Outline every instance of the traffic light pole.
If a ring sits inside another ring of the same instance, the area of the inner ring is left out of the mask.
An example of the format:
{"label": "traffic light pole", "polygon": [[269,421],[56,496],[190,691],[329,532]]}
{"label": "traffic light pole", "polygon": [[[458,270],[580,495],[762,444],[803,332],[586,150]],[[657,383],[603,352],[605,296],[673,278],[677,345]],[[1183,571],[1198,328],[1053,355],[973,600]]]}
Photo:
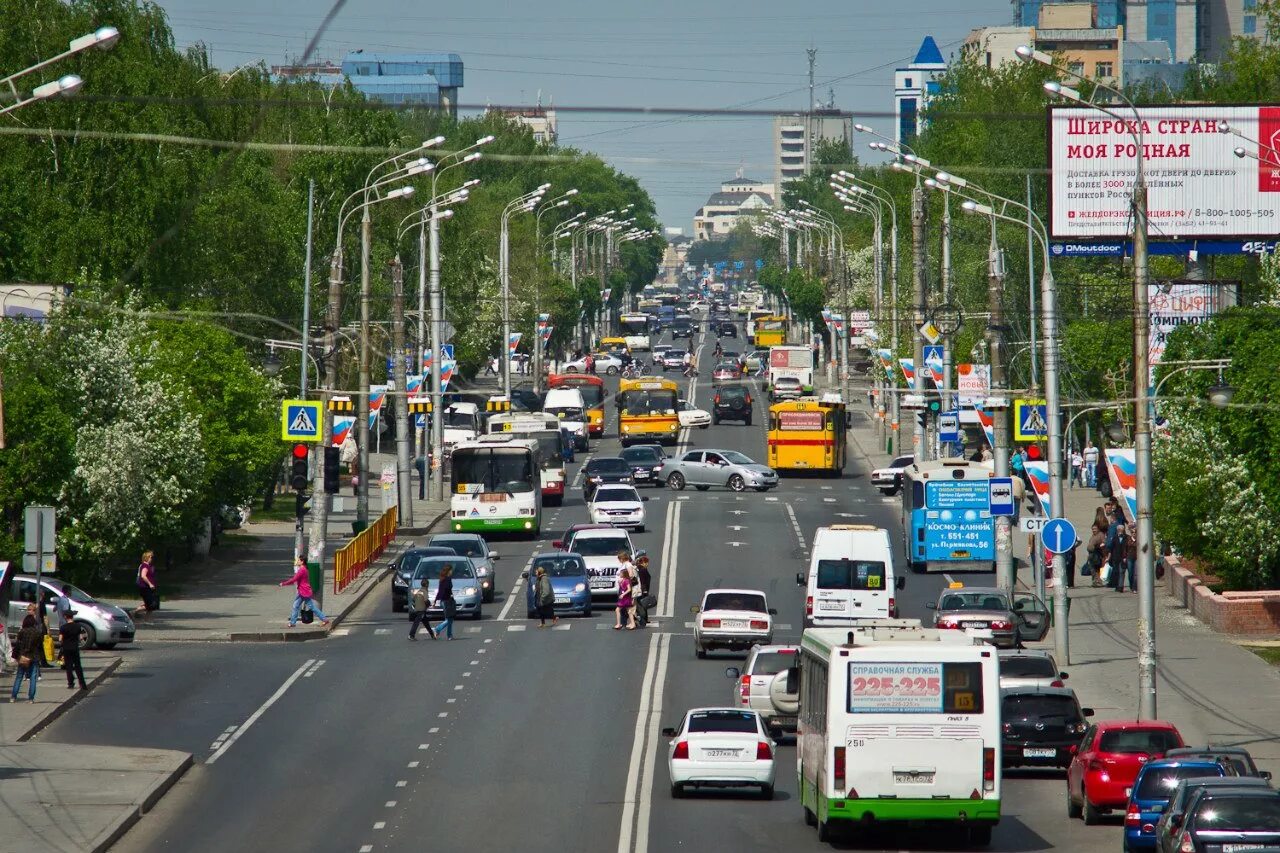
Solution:
{"label": "traffic light pole", "polygon": [[395,410],[397,471],[398,526],[413,526],[411,445],[412,438],[408,408],[407,375],[405,352],[405,331],[403,267],[397,254],[391,264],[391,271],[393,290],[392,296],[393,380],[395,384]]}
{"label": "traffic light pole", "polygon": [[[913,325],[911,332],[913,347],[914,381],[914,393],[923,398],[926,392],[923,340],[919,329],[925,324],[928,307],[927,299],[925,244],[926,210],[923,188],[917,184],[912,193],[913,283]],[[916,413],[913,437],[913,452],[916,462],[930,459],[929,446],[926,437],[926,423],[929,417],[927,408]]]}
{"label": "traffic light pole", "polygon": [[[340,325],[342,286],[342,251],[336,250],[332,259],[329,284],[328,302],[325,316],[322,358],[324,365],[324,383],[321,395],[322,401],[323,439],[321,443],[322,448],[329,448],[333,442],[333,414],[328,404],[337,383],[339,363],[339,353],[337,345],[337,331]],[[308,544],[307,564],[318,566],[318,583],[312,584],[314,602],[322,608],[324,592],[324,568],[326,556],[328,517],[331,497],[326,492],[320,500],[314,500],[312,508],[312,529]]]}

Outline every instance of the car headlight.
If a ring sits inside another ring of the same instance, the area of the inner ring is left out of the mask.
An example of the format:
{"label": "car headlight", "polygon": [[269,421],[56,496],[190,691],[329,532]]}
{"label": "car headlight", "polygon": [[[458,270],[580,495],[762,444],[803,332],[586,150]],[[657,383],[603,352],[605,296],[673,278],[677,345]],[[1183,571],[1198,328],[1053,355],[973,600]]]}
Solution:
{"label": "car headlight", "polygon": [[406,579],[399,575],[395,575],[393,578],[393,586],[403,587],[407,587],[408,583]]}
{"label": "car headlight", "polygon": [[463,595],[470,596],[476,595],[479,591],[477,587],[473,586],[463,588]]}
{"label": "car headlight", "polygon": [[598,476],[593,476],[589,478],[590,482],[598,484],[602,482],[602,477]]}
{"label": "car headlight", "polygon": [[574,586],[574,591],[579,593],[585,591],[587,587],[585,583],[579,583]]}

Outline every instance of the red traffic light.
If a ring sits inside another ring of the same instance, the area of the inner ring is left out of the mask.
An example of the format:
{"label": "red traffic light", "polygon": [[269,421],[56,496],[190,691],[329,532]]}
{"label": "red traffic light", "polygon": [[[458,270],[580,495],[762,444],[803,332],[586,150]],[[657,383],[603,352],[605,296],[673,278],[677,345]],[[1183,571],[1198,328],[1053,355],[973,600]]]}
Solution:
{"label": "red traffic light", "polygon": [[1035,445],[1031,445],[1027,451],[1027,456],[1029,460],[1036,461],[1040,460],[1042,455],[1039,447]]}
{"label": "red traffic light", "polygon": [[292,457],[295,459],[305,459],[309,456],[310,450],[308,444],[299,443],[292,446]]}

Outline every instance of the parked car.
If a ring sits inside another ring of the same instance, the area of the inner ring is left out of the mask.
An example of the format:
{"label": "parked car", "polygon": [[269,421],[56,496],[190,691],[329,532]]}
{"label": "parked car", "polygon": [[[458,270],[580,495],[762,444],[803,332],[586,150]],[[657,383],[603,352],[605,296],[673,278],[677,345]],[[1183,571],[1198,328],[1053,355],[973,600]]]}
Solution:
{"label": "parked car", "polygon": [[749,389],[744,383],[716,385],[713,395],[713,423],[718,424],[724,420],[731,420],[740,421],[749,427],[752,423],[752,410],[753,399]]}
{"label": "parked car", "polygon": [[803,394],[803,385],[797,377],[782,376],[776,378],[770,388],[770,398],[772,402],[776,402],[799,399]]}
{"label": "parked car", "polygon": [[410,597],[417,588],[425,588],[429,604],[428,614],[443,615],[443,608],[434,601],[442,569],[447,565],[452,566],[453,594],[458,618],[482,619],[483,595],[475,568],[469,557],[458,555],[453,557],[435,556],[420,559],[410,574],[408,593]]}
{"label": "parked car", "polygon": [[712,422],[711,414],[705,410],[693,407],[687,400],[679,399],[677,409],[679,423],[682,428],[695,428],[708,429]]}
{"label": "parked car", "polygon": [[1001,689],[1002,753],[1004,767],[1012,767],[1025,765],[1066,767],[1071,763],[1072,754],[1087,727],[1086,718],[1093,715],[1093,708],[1081,708],[1073,691],[1067,688],[1031,686]]}
{"label": "parked car", "polygon": [[[120,643],[132,643],[135,637],[135,625],[129,613],[115,605],[99,601],[76,586],[70,584],[68,593],[72,604],[72,620],[80,630],[79,645],[81,649],[95,648],[110,650]],[[52,606],[54,600],[62,595],[62,587],[66,582],[46,575],[41,578],[37,596],[37,578],[33,575],[13,575],[9,608],[5,628],[13,638],[18,634],[28,604],[48,600],[47,614],[51,625],[57,625]]]}
{"label": "parked car", "polygon": [[1064,687],[1068,674],[1059,670],[1058,666],[1051,653],[1043,650],[1017,649],[1002,650],[998,652],[999,666],[999,681],[1001,689],[1028,687]]}
{"label": "parked car", "polygon": [[407,550],[388,566],[392,571],[391,598],[391,608],[393,612],[403,612],[407,610],[410,577],[419,560],[424,557],[443,556],[457,556],[458,552],[451,548],[435,546],[436,547],[414,547]]}
{"label": "parked car", "polygon": [[873,470],[871,476],[872,485],[879,489],[884,495],[895,495],[901,487],[902,477],[904,470],[914,464],[914,458],[912,454],[895,457],[888,466]]}
{"label": "parked car", "polygon": [[1177,850],[1198,853],[1242,853],[1249,850],[1258,853],[1280,850],[1280,792],[1260,789],[1229,789],[1200,789],[1188,805],[1177,831]]}
{"label": "parked car", "polygon": [[1177,834],[1187,807],[1201,789],[1224,790],[1250,789],[1271,790],[1269,783],[1265,780],[1258,777],[1242,777],[1226,776],[1217,778],[1211,777],[1190,778],[1179,781],[1174,789],[1166,807],[1160,815],[1155,828],[1156,849],[1162,853],[1178,853]]}
{"label": "parked car", "polygon": [[661,487],[660,475],[668,458],[660,445],[632,445],[619,451],[619,456],[627,462],[631,469],[634,484],[638,486],[647,483]]}
{"label": "parked car", "polygon": [[759,590],[724,588],[713,588],[705,591],[700,605],[691,606],[691,612],[695,614],[694,635],[695,654],[699,658],[705,658],[709,651],[719,649],[738,651],[748,649],[757,644],[767,645],[772,642],[773,625],[772,618],[777,611],[768,607],[765,593]]}
{"label": "parked car", "polygon": [[583,476],[583,500],[589,503],[596,488],[604,484],[633,484],[633,479],[631,465],[621,457],[598,456],[587,461],[582,470]]}
{"label": "parked car", "polygon": [[672,797],[683,797],[686,787],[759,787],[763,799],[773,799],[775,778],[774,751],[776,745],[769,736],[758,712],[733,708],[699,708],[688,711],[679,727],[663,728],[662,734],[670,739],[668,762]]}
{"label": "parked car", "polygon": [[934,624],[936,628],[963,630],[988,639],[996,647],[1013,648],[1027,641],[1037,641],[1044,638],[1049,626],[1048,611],[1035,595],[1028,593],[1016,593],[1012,600],[1002,589],[994,587],[967,587],[955,585],[942,590],[937,602],[927,602],[925,607],[935,611]]}
{"label": "parked car", "polygon": [[797,678],[799,663],[799,647],[792,645],[757,645],[752,647],[743,666],[725,668],[726,676],[734,681],[732,703],[758,712],[770,730],[796,731],[799,700]]}
{"label": "parked car", "polygon": [[489,604],[494,601],[496,588],[496,562],[499,558],[498,553],[491,550],[481,534],[470,533],[448,533],[433,535],[428,542],[428,546],[451,548],[457,553],[471,558],[481,583],[484,601]]}
{"label": "parked car", "polygon": [[680,491],[690,484],[702,492],[714,486],[723,486],[738,492],[751,488],[762,492],[778,486],[778,475],[773,469],[758,463],[741,453],[729,450],[692,450],[666,463],[661,476],[669,489]]}
{"label": "parked car", "polygon": [[713,379],[716,381],[734,381],[742,378],[742,373],[739,364],[735,361],[726,361],[717,364],[713,371]]}
{"label": "parked car", "polygon": [[1166,752],[1166,757],[1147,762],[1140,769],[1133,785],[1126,811],[1124,825],[1124,849],[1130,853],[1145,850],[1154,850],[1157,844],[1156,825],[1181,781],[1191,779],[1221,778],[1232,774],[1227,766],[1216,760],[1195,758],[1187,759],[1169,757]]}
{"label": "parked car", "polygon": [[[600,352],[591,354],[594,361],[594,373],[599,374],[617,375],[624,366],[623,360],[614,354]],[[564,363],[561,369],[565,374],[586,373],[586,355],[581,358],[570,361]]]}
{"label": "parked car", "polygon": [[537,618],[536,592],[534,580],[538,568],[544,569],[549,577],[555,597],[554,610],[556,614],[569,613],[592,617],[592,601],[586,564],[581,556],[574,553],[554,552],[533,555],[529,569],[521,574],[526,580],[526,604],[527,618]]}
{"label": "parked car", "polygon": [[1086,732],[1068,768],[1067,783],[1068,816],[1083,817],[1085,824],[1096,824],[1102,815],[1112,810],[1125,808],[1135,779],[1143,764],[1152,759],[1162,757],[1168,750],[1185,745],[1181,736],[1174,724],[1162,721],[1112,720],[1094,723]]}
{"label": "parked car", "polygon": [[632,484],[605,484],[596,488],[589,502],[588,509],[593,522],[632,529],[639,533],[645,530],[646,515],[643,503],[649,498],[640,496]]}

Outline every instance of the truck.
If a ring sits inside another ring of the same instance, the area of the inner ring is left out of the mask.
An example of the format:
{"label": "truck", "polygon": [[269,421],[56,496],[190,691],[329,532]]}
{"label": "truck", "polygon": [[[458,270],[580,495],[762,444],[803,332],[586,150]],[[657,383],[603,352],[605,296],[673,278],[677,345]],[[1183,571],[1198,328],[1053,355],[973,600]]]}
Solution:
{"label": "truck", "polygon": [[797,378],[805,389],[811,388],[813,379],[813,354],[808,346],[772,346],[769,351],[769,364],[768,381],[770,386],[774,385],[777,379],[784,376]]}

